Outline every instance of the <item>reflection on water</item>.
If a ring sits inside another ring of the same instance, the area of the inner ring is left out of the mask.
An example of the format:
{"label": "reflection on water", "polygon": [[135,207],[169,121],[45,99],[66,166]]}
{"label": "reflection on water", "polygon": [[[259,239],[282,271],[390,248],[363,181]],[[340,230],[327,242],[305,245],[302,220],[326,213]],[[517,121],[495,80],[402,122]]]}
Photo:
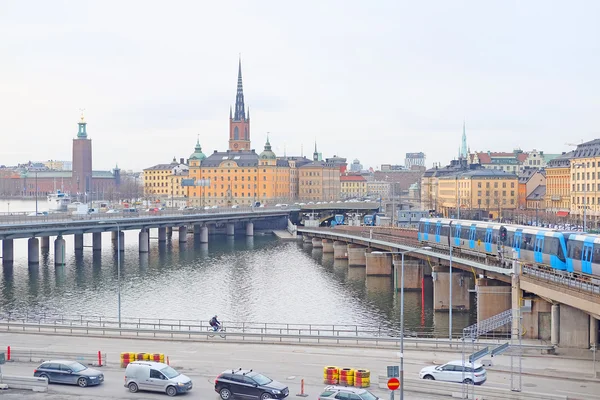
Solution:
{"label": "reflection on water", "polygon": [[[176,231],[171,242],[157,243],[155,231],[151,233],[150,252],[139,254],[138,249],[138,231],[127,231],[125,235],[125,251],[121,253],[122,316],[185,319],[206,319],[217,313],[224,321],[277,322],[324,324],[355,324],[398,328],[400,317],[400,295],[394,292],[392,278],[366,276],[364,267],[348,266],[347,260],[334,259],[333,254],[295,242],[280,242],[269,236],[210,237],[211,243],[200,243],[190,234],[186,243],[178,243]],[[66,236],[67,265],[53,266],[53,237],[49,249],[41,252],[40,265],[27,266],[27,240],[15,240],[15,261],[13,265],[3,267],[0,285],[0,305],[2,313],[41,315],[55,313],[116,316],[118,281],[117,253],[108,233],[104,233],[102,252],[91,252],[91,235],[85,235],[83,251],[74,252],[73,236]],[[433,313],[433,286],[431,278],[425,278],[424,290],[405,292],[405,326],[411,330],[447,330],[448,313]],[[458,330],[473,320],[473,315],[454,312],[454,326]]]}

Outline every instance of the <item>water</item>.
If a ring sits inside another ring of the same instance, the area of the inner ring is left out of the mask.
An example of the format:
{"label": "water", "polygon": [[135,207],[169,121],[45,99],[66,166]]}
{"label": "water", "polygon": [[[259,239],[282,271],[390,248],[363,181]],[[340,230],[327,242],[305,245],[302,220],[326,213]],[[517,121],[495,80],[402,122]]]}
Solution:
{"label": "water", "polygon": [[[0,214],[12,212],[35,212],[36,208],[36,204],[35,200],[20,200],[14,199],[8,200],[3,198],[0,202]],[[46,196],[40,195],[38,198],[38,211],[48,211],[49,208],[47,198]]]}
{"label": "water", "polygon": [[[138,254],[138,231],[125,231],[125,250],[121,258],[122,317],[137,317],[187,319],[207,319],[217,313],[223,321],[367,325],[395,329],[400,326],[400,295],[394,295],[392,278],[366,276],[364,267],[348,267],[346,260],[334,260],[332,255],[295,242],[281,242],[271,236],[237,237],[211,236],[209,244],[194,243],[191,234],[187,244],[178,244],[176,232],[173,241],[160,246],[156,240],[156,230],[152,230],[150,254]],[[54,313],[71,314],[89,314],[117,317],[117,258],[108,233],[102,236],[103,250],[95,254],[87,247],[79,254],[74,253],[73,235],[66,236],[67,262],[65,266],[53,266],[53,237],[50,251],[41,253],[40,266],[27,266],[27,239],[14,240],[15,260],[12,267],[3,267],[0,279],[0,312],[5,313],[39,315]],[[405,291],[405,327],[417,331],[436,329],[447,333],[448,313],[433,313],[433,292],[431,279],[426,279],[424,291]],[[473,314],[454,313],[454,328],[459,329],[473,322]],[[91,235],[85,235],[84,245],[91,246]]]}

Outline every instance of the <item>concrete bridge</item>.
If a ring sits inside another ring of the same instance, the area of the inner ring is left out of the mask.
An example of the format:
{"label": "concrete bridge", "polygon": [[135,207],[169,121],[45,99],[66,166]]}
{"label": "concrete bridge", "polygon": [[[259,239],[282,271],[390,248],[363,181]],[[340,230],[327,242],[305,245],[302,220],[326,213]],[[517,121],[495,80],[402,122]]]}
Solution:
{"label": "concrete bridge", "polygon": [[188,229],[192,231],[196,239],[201,243],[208,243],[210,233],[216,233],[224,229],[224,233],[229,236],[235,235],[236,229],[248,236],[254,235],[254,224],[263,221],[281,221],[282,228],[286,226],[288,218],[297,208],[284,207],[271,209],[257,208],[248,208],[208,210],[197,213],[182,212],[157,215],[136,215],[131,217],[121,214],[94,214],[81,217],[64,214],[51,215],[47,217],[9,218],[0,224],[0,240],[2,240],[2,265],[11,265],[14,259],[14,240],[28,238],[28,260],[30,264],[39,263],[40,245],[44,249],[50,248],[50,237],[55,235],[54,246],[54,265],[63,265],[65,261],[65,235],[74,235],[74,251],[83,251],[85,234],[92,234],[92,251],[99,251],[102,247],[102,232],[112,232],[112,241],[116,242],[119,236],[118,246],[122,252],[124,248],[124,230],[139,230],[139,251],[146,254],[149,250],[150,229],[157,229],[158,242],[164,242],[171,237],[174,226],[179,230],[178,238],[179,242],[186,242],[188,238]]}
{"label": "concrete bridge", "polygon": [[[452,284],[452,312],[468,311],[471,306],[470,292],[476,293],[477,318],[481,321],[511,309],[521,309],[522,320],[520,330],[525,338],[546,340],[557,346],[587,348],[594,344],[598,345],[600,310],[600,287],[596,283],[553,272],[539,265],[520,265],[516,277],[511,267],[501,265],[497,258],[475,253],[465,253],[455,248],[453,252],[452,263],[454,270],[451,278],[449,272],[450,256],[448,246],[433,246],[428,243],[433,248],[405,255],[405,271],[404,276],[405,290],[421,290],[423,283],[423,276],[432,275],[434,291],[433,297],[434,311],[448,311],[450,306],[450,284]],[[398,269],[401,263],[399,257],[386,252],[400,252],[424,245],[418,242],[416,230],[375,227],[357,227],[341,226],[334,228],[297,228],[298,234],[302,234],[304,243],[320,248],[325,253],[333,253],[335,259],[347,259],[349,267],[366,266],[366,275],[386,275],[395,277],[395,287],[400,288]]]}

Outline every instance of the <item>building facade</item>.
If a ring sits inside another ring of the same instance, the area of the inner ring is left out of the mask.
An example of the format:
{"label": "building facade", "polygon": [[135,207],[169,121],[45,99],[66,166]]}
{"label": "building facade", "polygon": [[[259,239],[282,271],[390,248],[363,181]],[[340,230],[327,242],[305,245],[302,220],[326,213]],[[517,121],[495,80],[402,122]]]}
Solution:
{"label": "building facade", "polygon": [[175,157],[170,164],[158,164],[143,170],[144,182],[144,197],[152,201],[158,202],[162,202],[175,197],[179,198],[185,196],[184,188],[181,185],[181,179],[187,177],[189,169],[187,165],[183,163],[183,158],[178,163]]}
{"label": "building facade", "polygon": [[341,198],[350,198],[365,197],[367,194],[367,182],[365,178],[360,175],[343,175],[340,177],[341,185]]}
{"label": "building facade", "polygon": [[571,211],[571,174],[570,159],[574,152],[570,152],[562,155],[548,162],[546,169],[546,182],[545,209],[550,212],[562,217],[566,217]]}
{"label": "building facade", "polygon": [[597,221],[600,213],[600,138],[577,145],[570,158],[571,195],[570,214],[583,218],[585,208],[588,221]]}
{"label": "building facade", "polygon": [[528,198],[537,187],[541,185],[546,185],[546,174],[545,170],[531,167],[525,167],[519,175],[518,203],[519,209],[528,209]]}

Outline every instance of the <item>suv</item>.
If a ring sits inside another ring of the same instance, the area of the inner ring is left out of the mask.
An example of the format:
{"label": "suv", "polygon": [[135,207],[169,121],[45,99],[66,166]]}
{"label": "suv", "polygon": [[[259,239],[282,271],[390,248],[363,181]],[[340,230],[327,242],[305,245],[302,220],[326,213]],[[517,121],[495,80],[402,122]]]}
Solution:
{"label": "suv", "polygon": [[329,386],[324,389],[323,393],[319,394],[318,400],[342,399],[347,400],[379,400],[381,399],[365,389],[360,388],[337,386]]}
{"label": "suv", "polygon": [[[432,366],[426,367],[421,370],[419,375],[421,379],[433,380],[471,384],[473,383],[473,377],[475,385],[481,385],[487,380],[487,373],[482,364],[477,362],[474,363],[474,365],[468,362],[464,363],[460,360],[456,361],[452,361],[440,366]],[[463,378],[463,368],[464,370],[464,381]]]}
{"label": "suv", "polygon": [[276,399],[284,399],[289,395],[289,391],[288,387],[281,383],[273,380],[257,372],[250,370],[245,370],[241,369],[235,370],[227,370],[221,373],[215,380],[215,390],[223,400],[229,400],[233,397],[256,399],[262,400],[275,398]]}

